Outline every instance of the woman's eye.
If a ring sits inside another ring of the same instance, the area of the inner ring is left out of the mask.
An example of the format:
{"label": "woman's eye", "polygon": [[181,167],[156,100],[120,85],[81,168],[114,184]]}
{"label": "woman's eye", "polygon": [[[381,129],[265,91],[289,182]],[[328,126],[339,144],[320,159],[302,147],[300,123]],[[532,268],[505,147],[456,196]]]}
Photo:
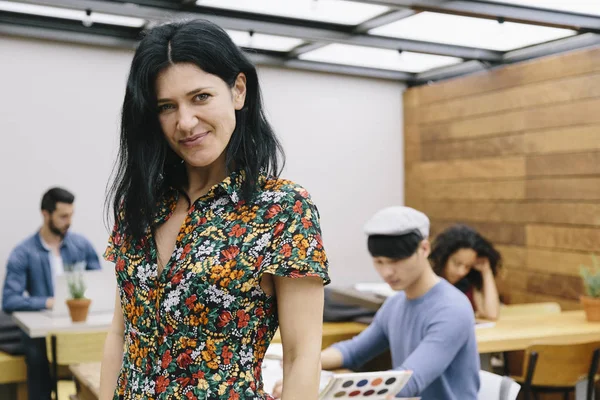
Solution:
{"label": "woman's eye", "polygon": [[164,112],[174,108],[175,107],[171,104],[162,104],[161,106],[160,104],[158,108],[159,112]]}
{"label": "woman's eye", "polygon": [[210,96],[209,94],[203,93],[194,96],[194,100],[202,101],[206,101]]}

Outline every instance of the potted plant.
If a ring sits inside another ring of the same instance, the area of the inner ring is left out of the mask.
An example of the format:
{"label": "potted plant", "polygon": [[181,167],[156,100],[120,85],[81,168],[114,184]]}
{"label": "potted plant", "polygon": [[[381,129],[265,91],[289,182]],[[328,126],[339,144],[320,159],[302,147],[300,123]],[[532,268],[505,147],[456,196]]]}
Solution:
{"label": "potted plant", "polygon": [[85,297],[86,284],[82,273],[78,271],[74,272],[71,272],[67,277],[69,291],[71,298],[66,300],[72,322],[82,322],[86,321],[91,300]]}
{"label": "potted plant", "polygon": [[580,274],[583,280],[586,295],[579,296],[581,303],[585,311],[587,320],[589,321],[600,322],[600,264],[596,256],[592,254],[592,261],[593,269],[582,265],[580,268]]}

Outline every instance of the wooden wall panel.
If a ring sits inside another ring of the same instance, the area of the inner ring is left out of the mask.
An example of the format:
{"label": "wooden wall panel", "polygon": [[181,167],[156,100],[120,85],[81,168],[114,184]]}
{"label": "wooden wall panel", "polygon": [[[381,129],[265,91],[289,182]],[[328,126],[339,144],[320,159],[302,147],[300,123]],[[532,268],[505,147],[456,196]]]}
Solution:
{"label": "wooden wall panel", "polygon": [[562,200],[600,200],[600,178],[594,177],[589,178],[556,178],[532,179],[526,181],[526,197],[529,199]]}
{"label": "wooden wall panel", "polygon": [[528,157],[526,161],[527,176],[547,176],[570,175],[600,175],[600,151],[592,151],[586,152],[562,154],[556,154],[532,156]]}
{"label": "wooden wall panel", "polygon": [[552,293],[554,296],[574,300],[576,301],[583,292],[583,286],[582,281],[579,277],[542,273],[532,271],[528,273],[526,287],[528,292],[540,294]]}
{"label": "wooden wall panel", "polygon": [[550,80],[561,79],[565,77],[592,73],[600,70],[600,47],[585,51],[558,55],[546,58],[504,67],[490,72],[483,72],[459,79],[434,84],[417,88],[411,95],[416,100],[410,104],[414,107],[432,103],[466,97],[476,94]]}
{"label": "wooden wall panel", "polygon": [[421,143],[419,131],[419,127],[416,125],[405,126],[404,154],[404,161],[405,165],[410,165],[420,161],[421,159]]}
{"label": "wooden wall panel", "polygon": [[502,280],[502,284],[504,291],[509,288],[509,294],[514,290],[523,291],[527,291],[527,278],[528,276],[526,271],[520,268],[512,268],[508,267],[503,269],[500,279]]}
{"label": "wooden wall panel", "polygon": [[600,150],[600,125],[576,125],[557,129],[528,132],[524,133],[524,149],[527,154],[566,153],[584,152],[596,150]]}
{"label": "wooden wall panel", "polygon": [[405,164],[413,164],[420,161],[421,159],[421,155],[420,142],[416,142],[416,144],[412,145],[405,145],[404,152],[404,157]]}
{"label": "wooden wall panel", "polygon": [[426,124],[450,120],[463,119],[484,114],[496,114],[500,112],[524,108],[528,108],[551,104],[596,97],[600,97],[600,73],[588,75],[582,75],[512,88],[473,96],[466,98],[460,98],[423,107],[420,111],[420,122]]}
{"label": "wooden wall panel", "polygon": [[587,225],[600,227],[600,204],[584,203],[552,202],[533,202],[524,204],[525,210],[525,217],[523,222],[558,224]]}
{"label": "wooden wall panel", "polygon": [[527,261],[527,254],[528,248],[521,246],[496,245],[497,250],[501,253],[503,260],[503,265],[506,267],[513,267],[518,269],[523,270],[526,265]]}
{"label": "wooden wall panel", "polygon": [[531,130],[564,127],[574,125],[600,123],[600,113],[596,112],[600,107],[600,98],[589,99],[550,105],[537,108],[519,110],[499,113],[487,116],[470,118],[446,123],[427,125],[422,125],[422,141],[429,141],[464,138],[474,138],[478,137],[512,133]]}
{"label": "wooden wall panel", "polygon": [[494,242],[503,255],[505,268],[498,280],[502,296],[512,302],[556,301],[565,309],[579,308],[578,296],[582,293],[579,265],[591,265],[591,253],[600,251],[600,47],[598,47],[496,69],[492,71],[406,90],[405,95],[406,203],[422,210],[430,216],[432,237],[453,223],[468,223]]}
{"label": "wooden wall panel", "polygon": [[431,181],[426,183],[424,198],[428,199],[461,200],[459,199],[498,200],[517,200],[526,198],[526,181],[521,179],[520,180],[498,181],[459,181],[455,182]]}
{"label": "wooden wall panel", "polygon": [[461,223],[466,224],[479,232],[489,240],[496,244],[525,245],[525,228],[523,225],[504,223],[495,223],[487,222],[481,223],[469,221],[467,224],[465,221],[451,221],[431,220],[430,234],[433,239],[443,230],[455,224]]}
{"label": "wooden wall panel", "polygon": [[528,269],[536,271],[544,271],[550,273],[558,274],[564,276],[574,276],[579,277],[580,266],[592,266],[592,261],[590,253],[551,250],[536,248],[528,248],[526,258],[527,256],[526,264]]}
{"label": "wooden wall panel", "polygon": [[440,142],[425,142],[420,146],[421,154],[421,160],[426,161],[461,159],[474,159],[525,154],[524,134],[513,135],[487,138],[481,138],[469,140],[460,140]]}
{"label": "wooden wall panel", "polygon": [[516,177],[524,177],[526,169],[526,161],[524,157],[509,157],[505,158],[495,158],[475,160],[457,160],[443,161],[423,162],[419,164],[420,171],[424,180],[440,180],[444,181],[453,180],[478,179],[498,179]]}
{"label": "wooden wall panel", "polygon": [[417,208],[421,208],[423,203],[422,197],[423,187],[423,181],[420,173],[419,164],[410,165],[405,163],[405,175],[404,179],[405,193],[405,204],[412,207]]}
{"label": "wooden wall panel", "polygon": [[530,225],[526,227],[526,241],[528,246],[555,249],[589,251],[596,251],[600,250],[600,229],[566,227],[542,225]]}
{"label": "wooden wall panel", "polygon": [[[543,202],[499,202],[456,200],[425,200],[420,201],[424,211],[433,219],[454,221],[458,220],[480,222],[504,222],[516,224],[539,223],[586,225],[600,227],[600,205],[589,203]],[[421,186],[421,191],[425,190],[425,186]],[[422,198],[426,194],[421,194]]]}

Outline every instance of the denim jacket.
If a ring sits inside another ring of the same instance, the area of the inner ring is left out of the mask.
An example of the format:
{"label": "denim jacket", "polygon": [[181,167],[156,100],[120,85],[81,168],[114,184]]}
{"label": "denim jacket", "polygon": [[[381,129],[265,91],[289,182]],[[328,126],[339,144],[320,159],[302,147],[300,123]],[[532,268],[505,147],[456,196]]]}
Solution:
{"label": "denim jacket", "polygon": [[[22,241],[11,253],[8,259],[2,297],[2,309],[8,313],[16,311],[33,311],[45,309],[47,299],[54,296],[54,292],[52,271],[49,259],[49,251],[42,244],[39,232]],[[99,259],[91,243],[81,235],[68,232],[61,245],[60,252],[64,264],[73,264],[79,262],[85,262],[87,270],[100,269]]]}

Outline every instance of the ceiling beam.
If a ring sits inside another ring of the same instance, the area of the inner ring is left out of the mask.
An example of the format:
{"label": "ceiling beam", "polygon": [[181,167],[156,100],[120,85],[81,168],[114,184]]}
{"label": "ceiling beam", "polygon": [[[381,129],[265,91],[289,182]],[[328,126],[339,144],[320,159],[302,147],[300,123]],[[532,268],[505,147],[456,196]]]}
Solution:
{"label": "ceiling beam", "polygon": [[[389,80],[403,82],[413,79],[416,74],[387,70],[358,67],[308,61],[294,59],[290,60],[284,56],[278,56],[251,51],[244,51],[250,60],[258,65],[298,70],[312,71]],[[123,49],[132,51],[138,44],[136,40],[104,35],[90,32],[76,32],[59,29],[53,29],[36,26],[17,25],[6,23],[0,23],[0,35],[16,37],[37,39],[79,44]]]}
{"label": "ceiling beam", "polygon": [[600,32],[600,16],[596,16],[558,11],[527,6],[521,6],[473,0],[449,0],[445,1],[437,0],[351,0],[372,4],[383,5],[393,7],[406,7],[418,10],[429,10],[463,15],[484,16],[492,18],[503,17],[506,21],[523,22],[544,25],[595,31]]}
{"label": "ceiling beam", "polygon": [[590,33],[586,33],[584,34],[570,37],[521,49],[508,52],[503,56],[503,63],[514,63],[532,59],[584,48],[594,46],[600,45],[600,34]]}
{"label": "ceiling beam", "polygon": [[206,18],[226,29],[248,31],[299,38],[311,42],[339,43],[387,49],[399,50],[441,55],[494,62],[501,60],[503,52],[468,47],[435,43],[362,34],[355,34],[335,30],[298,25],[295,19],[277,18],[280,22],[266,21],[259,21],[216,15],[211,15],[193,11],[171,11],[155,7],[138,5],[131,3],[124,3],[95,0],[18,0],[24,3],[57,6],[82,10],[89,9],[93,11],[125,16],[136,17],[159,22],[177,19]]}
{"label": "ceiling beam", "polygon": [[304,70],[356,76],[398,81],[408,81],[414,78],[415,74],[397,71],[360,67],[345,65],[310,61],[293,59],[289,59],[260,54],[250,53],[252,61],[257,64],[262,65]]}
{"label": "ceiling beam", "polygon": [[600,45],[600,34],[591,33],[587,33],[558,40],[508,52],[503,57],[502,63],[489,63],[474,61],[462,63],[462,64],[443,67],[417,74],[411,82],[412,85],[418,85],[470,74],[497,67],[502,65],[526,61],[532,59],[594,46]]}
{"label": "ceiling beam", "polygon": [[302,54],[321,48],[327,45],[329,43],[319,42],[308,42],[310,43],[305,43],[298,46],[290,51],[287,55],[288,58],[297,58]]}
{"label": "ceiling beam", "polygon": [[398,21],[405,18],[415,15],[417,12],[411,9],[407,8],[402,8],[404,9],[393,10],[378,16],[372,18],[360,24],[354,29],[353,33],[367,33],[369,30]]}
{"label": "ceiling beam", "polygon": [[66,43],[72,43],[86,45],[115,48],[130,50],[134,50],[137,44],[137,40],[130,39],[113,36],[102,35],[95,33],[91,33],[76,32],[59,29],[52,29],[39,27],[0,23],[0,35],[15,37],[28,38],[55,41]]}
{"label": "ceiling beam", "polygon": [[[416,14],[416,12],[410,9],[401,9],[397,10],[392,10],[388,12],[370,19],[353,28],[353,33],[368,33],[369,30],[403,19]],[[289,58],[297,58],[302,54],[303,54],[323,47],[330,43],[324,42],[308,42],[298,46],[287,54]]]}
{"label": "ceiling beam", "polygon": [[443,67],[417,74],[411,82],[412,86],[435,82],[447,79],[479,72],[487,69],[488,67],[480,62],[476,61],[470,61],[464,63]]}

